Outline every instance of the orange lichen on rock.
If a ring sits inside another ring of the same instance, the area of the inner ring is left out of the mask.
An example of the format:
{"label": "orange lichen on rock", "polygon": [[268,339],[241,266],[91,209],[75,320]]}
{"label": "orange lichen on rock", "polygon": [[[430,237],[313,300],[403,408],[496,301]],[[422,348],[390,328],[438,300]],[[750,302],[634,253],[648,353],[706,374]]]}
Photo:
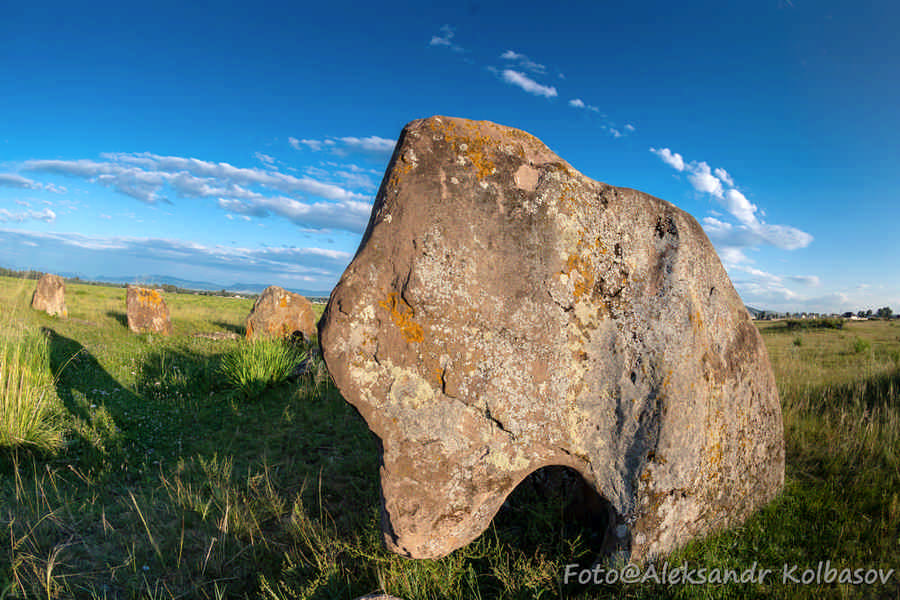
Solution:
{"label": "orange lichen on rock", "polygon": [[[409,343],[415,342],[420,344],[424,339],[424,333],[422,327],[413,320],[414,312],[412,308],[396,293],[390,293],[387,300],[379,302],[379,305],[387,310],[393,321],[403,334],[405,340]],[[398,309],[402,307],[402,311]]]}
{"label": "orange lichen on rock", "polygon": [[474,168],[477,179],[481,181],[496,172],[495,160],[491,148],[497,144],[491,137],[479,131],[479,122],[464,119],[442,120],[439,124],[436,118],[430,122],[434,131],[442,134],[445,141],[470,162]]}

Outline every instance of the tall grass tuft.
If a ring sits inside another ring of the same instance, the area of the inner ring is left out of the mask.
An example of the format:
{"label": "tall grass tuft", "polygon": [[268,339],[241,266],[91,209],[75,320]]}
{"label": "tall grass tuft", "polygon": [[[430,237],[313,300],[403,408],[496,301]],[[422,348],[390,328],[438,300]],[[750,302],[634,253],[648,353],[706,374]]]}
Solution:
{"label": "tall grass tuft", "polygon": [[62,445],[63,439],[62,425],[58,419],[52,377],[49,365],[49,349],[47,337],[33,328],[26,327],[17,331],[7,326],[5,331],[0,331],[0,447],[16,448],[26,446],[43,451],[55,451]]}
{"label": "tall grass tuft", "polygon": [[223,357],[221,371],[228,382],[248,398],[258,397],[268,388],[283,382],[290,376],[293,370],[306,356],[306,350],[289,342],[271,338],[262,338],[255,340],[241,343],[238,348]]}

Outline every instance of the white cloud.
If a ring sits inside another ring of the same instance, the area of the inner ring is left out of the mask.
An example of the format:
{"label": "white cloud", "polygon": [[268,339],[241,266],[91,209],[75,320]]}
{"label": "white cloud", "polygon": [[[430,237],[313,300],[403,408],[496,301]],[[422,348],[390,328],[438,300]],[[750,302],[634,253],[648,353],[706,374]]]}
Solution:
{"label": "white cloud", "polygon": [[[259,152],[254,153],[255,158],[261,162],[267,165],[274,165],[275,161],[275,158],[269,155]],[[293,139],[295,138],[290,138]]]}
{"label": "white cloud", "polygon": [[755,214],[757,207],[753,204],[738,190],[732,188],[725,191],[723,202],[724,207],[739,221],[746,225],[754,225],[758,222]]}
{"label": "white cloud", "polygon": [[526,55],[509,50],[506,50],[501,56],[502,59],[516,62],[519,67],[540,75],[545,75],[547,70],[545,65],[530,60]]}
{"label": "white cloud", "polygon": [[709,165],[703,161],[699,163],[691,163],[688,167],[689,172],[688,179],[695,189],[700,192],[708,193],[717,198],[722,198],[723,194],[723,188],[720,180],[712,174]]}
{"label": "white cloud", "polygon": [[107,214],[101,214],[100,213],[99,218],[106,220],[111,220],[112,218],[112,216]]}
{"label": "white cloud", "polygon": [[34,220],[43,221],[49,223],[55,221],[56,214],[48,208],[41,211],[28,210],[22,211],[10,211],[6,209],[0,208],[0,222],[4,223],[9,222],[14,222],[21,223],[28,220]]}
{"label": "white cloud", "polygon": [[440,29],[440,35],[433,36],[429,42],[429,46],[446,47],[455,52],[459,53],[464,52],[464,49],[456,44],[452,41],[455,35],[455,29],[448,25],[443,25]]}
{"label": "white cloud", "polygon": [[[121,265],[130,270],[145,268],[147,264],[159,265],[163,270],[181,275],[187,269],[215,270],[227,277],[245,278],[246,283],[257,283],[261,277],[266,283],[274,279],[291,280],[316,284],[322,290],[330,289],[353,256],[348,253],[329,249],[286,247],[239,248],[220,245],[211,246],[175,239],[86,235],[74,233],[45,233],[0,229],[0,252],[9,252],[22,245],[36,244],[48,255],[69,255],[85,264]],[[30,251],[29,258],[38,256]]]}
{"label": "white cloud", "polygon": [[717,249],[717,252],[724,265],[728,268],[729,266],[750,262],[752,261],[746,256],[741,248],[726,246]]}
{"label": "white cloud", "polygon": [[0,173],[0,186],[27,189],[38,189],[39,184],[34,181],[18,175],[10,173]]}
{"label": "white cloud", "polygon": [[599,108],[595,106],[587,104],[579,98],[576,98],[569,101],[568,104],[573,107],[588,110],[599,113]]}
{"label": "white cloud", "polygon": [[725,170],[717,167],[714,171],[716,177],[723,181],[727,185],[731,187],[735,186],[734,182],[730,175]]}
{"label": "white cloud", "polygon": [[275,214],[303,227],[315,229],[339,229],[361,233],[367,226],[372,207],[368,203],[351,201],[336,203],[305,203],[286,197],[270,197],[260,196],[252,199],[219,198],[217,203],[220,208],[229,212],[251,217],[265,218]]}
{"label": "white cloud", "polygon": [[789,276],[788,279],[796,283],[811,287],[815,287],[819,286],[821,282],[819,276],[802,276],[799,275],[795,276]]}
{"label": "white cloud", "polygon": [[784,250],[794,250],[808,246],[813,240],[813,236],[794,227],[761,223],[733,225],[712,217],[706,217],[702,219],[703,227],[711,241],[718,247],[746,248],[764,245],[771,245]]}
{"label": "white cloud", "polygon": [[664,148],[660,149],[650,148],[650,151],[660,157],[665,163],[674,168],[680,172],[685,170],[685,163],[682,156],[680,154],[671,152],[669,148]]}
{"label": "white cloud", "polygon": [[509,69],[504,69],[501,76],[504,82],[514,85],[531,94],[550,98],[558,95],[555,87],[542,85],[531,79],[527,76],[520,72]]}
{"label": "white cloud", "polygon": [[[168,202],[164,194],[169,189],[181,198],[215,198],[224,200],[223,208],[231,202],[243,208],[242,212],[257,210],[261,213],[279,215],[302,227],[318,229],[340,228],[355,232],[363,231],[368,219],[370,195],[352,191],[334,183],[325,182],[309,177],[296,177],[271,169],[241,168],[225,163],[214,163],[197,159],[141,153],[114,153],[101,155],[106,161],[27,160],[24,166],[27,170],[80,177],[112,189],[148,204]],[[366,138],[353,142],[363,146],[379,147],[381,138]],[[366,181],[349,173],[335,175],[358,186]],[[293,195],[321,197],[327,202],[302,201]]]}
{"label": "white cloud", "polygon": [[388,155],[392,153],[396,142],[395,140],[374,136],[370,136],[365,138],[348,137],[338,138],[347,147],[364,151]]}
{"label": "white cloud", "polygon": [[609,127],[608,130],[613,136],[613,137],[618,138],[624,136],[621,132],[616,129],[612,127]]}
{"label": "white cloud", "polygon": [[635,127],[634,126],[630,124],[627,124],[623,127],[630,133],[635,131]]}
{"label": "white cloud", "polygon": [[33,190],[43,190],[55,193],[62,193],[66,192],[66,188],[49,183],[41,183],[24,177],[17,174],[9,173],[0,173],[0,187],[9,187]]}
{"label": "white cloud", "polygon": [[765,213],[748,200],[744,194],[735,187],[733,178],[723,169],[717,167],[714,171],[705,161],[686,163],[681,155],[673,152],[667,148],[659,149],[651,148],[650,151],[660,157],[665,163],[679,171],[687,171],[689,183],[698,191],[709,194],[735,218],[739,224],[734,225],[713,217],[703,218],[704,229],[717,248],[731,248],[736,249],[768,245],[787,250],[794,250],[808,246],[813,240],[813,236],[797,228],[785,225],[775,225],[766,223],[759,218]]}
{"label": "white cloud", "polygon": [[338,155],[342,155],[348,152],[359,152],[380,157],[389,157],[397,141],[391,139],[383,138],[378,136],[360,137],[330,138],[322,140],[289,138],[289,141],[294,148],[299,150],[302,144],[315,152],[327,149]]}

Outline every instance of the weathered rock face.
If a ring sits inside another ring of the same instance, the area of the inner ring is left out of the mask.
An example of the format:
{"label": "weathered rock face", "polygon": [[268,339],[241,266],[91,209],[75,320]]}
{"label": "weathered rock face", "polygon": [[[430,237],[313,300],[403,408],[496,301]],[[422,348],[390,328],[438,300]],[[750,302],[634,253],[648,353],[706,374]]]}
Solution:
{"label": "weathered rock face", "polygon": [[667,202],[634,190],[609,186],[584,177],[530,134],[491,123],[435,117],[410,123],[402,133],[375,202],[368,228],[354,259],[333,292],[320,325],[320,340],[329,370],[345,398],[355,406],[382,443],[383,529],[387,545],[395,552],[421,558],[442,556],[478,537],[515,486],[530,473],[549,464],[573,467],[616,511],[608,532],[636,559],[666,553],[694,537],[740,520],[775,495],[783,483],[784,451],[780,404],[766,349],[703,230],[692,217]]}
{"label": "weathered rock face", "polygon": [[128,286],[126,290],[126,309],[128,326],[131,331],[137,333],[152,333],[171,334],[172,328],[168,307],[159,291],[147,288],[134,286]]}
{"label": "weathered rock face", "polygon": [[38,281],[32,300],[32,308],[46,312],[51,315],[67,318],[67,311],[65,301],[65,285],[63,279],[59,276],[53,274],[45,273]]}
{"label": "weathered rock face", "polygon": [[300,332],[306,340],[310,340],[316,329],[315,320],[311,303],[302,295],[290,292],[278,286],[269,286],[259,296],[245,322],[246,337],[251,340],[260,337],[289,337],[296,332]]}

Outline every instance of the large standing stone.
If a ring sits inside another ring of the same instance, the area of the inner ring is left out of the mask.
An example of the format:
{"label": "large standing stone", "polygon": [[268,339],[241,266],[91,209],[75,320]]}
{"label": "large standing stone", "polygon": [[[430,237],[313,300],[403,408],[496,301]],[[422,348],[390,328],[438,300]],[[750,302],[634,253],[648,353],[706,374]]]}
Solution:
{"label": "large standing stone", "polygon": [[246,337],[251,340],[260,337],[277,337],[286,338],[292,336],[296,332],[300,332],[306,340],[310,340],[316,329],[316,325],[311,303],[302,295],[287,291],[279,286],[268,286],[257,299],[245,322]]}
{"label": "large standing stone", "polygon": [[65,302],[65,286],[64,281],[60,276],[48,273],[45,273],[38,281],[32,300],[32,308],[46,312],[50,315],[59,316],[63,318],[67,318],[67,310]]}
{"label": "large standing stone", "polygon": [[410,123],[402,133],[375,202],[368,227],[356,255],[333,292],[320,325],[320,338],[329,371],[346,399],[356,407],[382,443],[383,530],[388,548],[411,557],[440,557],[476,538],[486,527],[507,496],[526,475],[549,464],[573,467],[615,510],[609,530],[636,560],[668,552],[694,537],[741,520],[775,495],[783,483],[784,451],[780,404],[766,349],[702,228],[691,216],[667,202],[634,190],[614,187],[586,178],[528,133],[490,123],[435,117]]}
{"label": "large standing stone", "polygon": [[128,286],[126,292],[126,308],[128,325],[130,330],[136,333],[161,333],[167,335],[172,332],[172,326],[168,308],[162,296],[158,290],[134,286]]}

